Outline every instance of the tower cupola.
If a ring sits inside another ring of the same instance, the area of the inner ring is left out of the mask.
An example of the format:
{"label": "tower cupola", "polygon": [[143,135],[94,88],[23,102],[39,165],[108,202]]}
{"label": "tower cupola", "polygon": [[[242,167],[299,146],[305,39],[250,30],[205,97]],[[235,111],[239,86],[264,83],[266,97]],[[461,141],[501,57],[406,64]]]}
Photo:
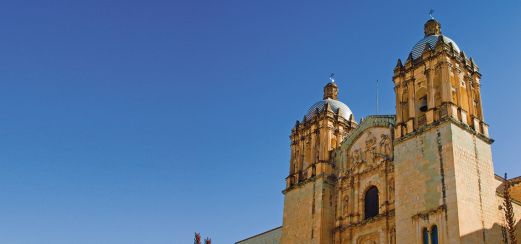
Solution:
{"label": "tower cupola", "polygon": [[338,87],[335,82],[330,82],[326,84],[324,88],[324,94],[323,99],[331,99],[338,100]]}
{"label": "tower cupola", "polygon": [[308,110],[302,121],[297,121],[290,134],[291,144],[290,173],[286,179],[287,187],[285,191],[289,191],[297,185],[304,183],[306,179],[310,179],[316,176],[333,174],[333,168],[330,162],[330,152],[338,147],[348,132],[355,128],[357,124],[349,107],[338,99],[339,86],[334,82],[333,73],[330,78],[332,80],[323,87],[323,99],[313,104]]}
{"label": "tower cupola", "polygon": [[424,25],[424,30],[425,36],[435,35],[439,35],[442,34],[441,31],[441,25],[437,20],[433,19],[429,19]]}
{"label": "tower cupola", "polygon": [[414,45],[404,66],[399,60],[394,70],[394,79],[396,98],[396,119],[397,123],[395,137],[399,138],[416,131],[420,128],[448,118],[471,128],[477,133],[488,137],[488,125],[484,122],[482,110],[480,88],[480,80],[481,76],[475,63],[463,52],[453,40],[442,34],[440,22],[432,18],[424,22],[424,37]]}

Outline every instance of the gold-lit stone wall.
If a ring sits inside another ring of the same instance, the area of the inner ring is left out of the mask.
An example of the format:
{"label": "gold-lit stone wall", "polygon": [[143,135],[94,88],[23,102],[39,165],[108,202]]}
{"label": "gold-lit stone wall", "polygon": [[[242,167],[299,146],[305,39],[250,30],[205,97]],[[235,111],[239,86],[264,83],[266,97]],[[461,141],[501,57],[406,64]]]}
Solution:
{"label": "gold-lit stone wall", "polygon": [[286,192],[285,197],[282,233],[281,243],[298,243],[309,244],[332,243],[333,237],[332,232],[334,220],[334,185],[321,177],[318,178],[301,185],[296,189]]}
{"label": "gold-lit stone wall", "polygon": [[[353,116],[340,116],[340,111],[327,104],[297,123],[291,132],[291,153],[289,174],[286,181],[283,221],[281,243],[286,244],[418,244],[423,243],[424,230],[430,235],[436,226],[439,244],[467,244],[503,243],[505,220],[503,208],[502,188],[504,180],[494,174],[491,145],[488,129],[483,117],[479,68],[453,41],[441,35],[441,24],[432,18],[425,25],[424,33],[435,46],[426,45],[420,54],[414,48],[405,63],[398,60],[393,77],[396,99],[396,115],[386,116],[381,115],[369,116],[358,124],[354,122]],[[521,220],[521,177],[511,179],[516,218]],[[377,214],[366,216],[365,200],[369,189],[377,189]],[[331,99],[337,102],[338,86],[333,82],[324,86],[324,101]],[[518,226],[517,236],[521,241],[521,226]]]}
{"label": "gold-lit stone wall", "polygon": [[[394,167],[392,161],[393,155],[391,127],[394,121],[393,116],[372,116],[365,119],[344,141],[340,148],[333,152],[338,180],[336,186],[336,197],[337,205],[336,214],[335,243],[341,244],[346,243],[395,243],[394,220]],[[364,217],[364,200],[366,191],[373,186],[378,190],[378,214],[370,218]]]}
{"label": "gold-lit stone wall", "polygon": [[291,151],[289,175],[286,179],[286,189],[283,191],[285,195],[282,234],[281,243],[332,243],[335,213],[335,185],[336,179],[335,168],[330,156],[330,152],[339,146],[349,132],[357,126],[352,116],[344,117],[346,111],[335,109],[331,103],[337,104],[338,86],[334,83],[328,83],[324,88],[324,105],[304,117],[302,121],[297,122],[290,135],[291,145]]}
{"label": "gold-lit stone wall", "polygon": [[404,65],[399,59],[394,70],[394,80],[396,99],[396,123],[395,134],[396,138],[400,138],[421,128],[440,120],[445,117],[451,117],[461,122],[481,134],[488,137],[488,126],[484,121],[482,110],[480,84],[481,75],[478,67],[474,62],[472,58],[468,58],[464,52],[456,49],[453,43],[447,41],[443,36],[431,36],[438,39],[435,46],[426,45],[421,55],[414,59],[411,53]]}
{"label": "gold-lit stone wall", "polygon": [[[485,141],[470,133],[466,130],[452,124],[451,128],[453,140],[452,147],[454,158],[456,186],[456,193],[459,217],[459,228],[461,239],[461,243],[493,243],[500,240],[501,232],[487,231],[492,229],[497,220],[498,206],[496,200],[496,189],[493,187],[495,179],[493,168],[490,142]],[[481,234],[474,234],[482,232]]]}
{"label": "gold-lit stone wall", "polygon": [[425,26],[426,38],[436,38],[435,46],[424,44],[422,54],[410,54],[404,66],[399,60],[395,68],[394,80],[396,97],[395,157],[396,189],[396,232],[401,233],[416,233],[412,235],[398,235],[397,239],[398,243],[421,243],[423,227],[429,229],[435,224],[439,231],[439,243],[489,243],[497,240],[495,232],[486,233],[485,229],[491,229],[496,220],[497,211],[495,187],[495,178],[493,170],[488,126],[484,121],[481,104],[480,85],[481,75],[476,64],[457,48],[451,40],[442,36],[440,24],[434,20],[429,20]]}
{"label": "gold-lit stone wall", "polygon": [[440,243],[496,243],[502,232],[493,231],[493,227],[497,220],[498,208],[496,197],[496,181],[493,170],[490,144],[469,132],[471,129],[464,129],[450,120],[447,121],[395,144],[396,210],[396,233],[414,233],[414,235],[398,235],[397,239],[398,243],[421,243],[421,229],[437,225],[439,232]]}

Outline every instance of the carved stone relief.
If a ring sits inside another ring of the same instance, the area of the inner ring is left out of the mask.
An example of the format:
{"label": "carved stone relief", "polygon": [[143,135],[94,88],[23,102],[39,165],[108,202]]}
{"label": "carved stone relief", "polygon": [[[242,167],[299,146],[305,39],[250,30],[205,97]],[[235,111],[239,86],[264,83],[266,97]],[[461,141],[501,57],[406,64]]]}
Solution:
{"label": "carved stone relief", "polygon": [[343,169],[351,170],[351,172],[355,172],[355,169],[361,170],[363,168],[370,168],[384,160],[392,158],[392,140],[390,134],[390,130],[386,128],[377,127],[379,128],[371,128],[366,132],[363,133],[351,146],[347,151],[347,165]]}
{"label": "carved stone relief", "polygon": [[379,243],[378,234],[377,232],[362,236],[358,238],[356,243],[365,244],[377,244]]}
{"label": "carved stone relief", "polygon": [[379,152],[380,154],[385,156],[388,157],[392,154],[391,141],[390,136],[386,134],[381,134],[381,136],[379,144]]}
{"label": "carved stone relief", "polygon": [[370,130],[367,134],[365,142],[365,149],[364,153],[366,162],[371,165],[375,163],[376,155],[376,137],[374,137]]}
{"label": "carved stone relief", "polygon": [[343,203],[343,207],[342,212],[344,217],[348,215],[349,205],[349,198],[346,193],[346,195],[344,195]]}

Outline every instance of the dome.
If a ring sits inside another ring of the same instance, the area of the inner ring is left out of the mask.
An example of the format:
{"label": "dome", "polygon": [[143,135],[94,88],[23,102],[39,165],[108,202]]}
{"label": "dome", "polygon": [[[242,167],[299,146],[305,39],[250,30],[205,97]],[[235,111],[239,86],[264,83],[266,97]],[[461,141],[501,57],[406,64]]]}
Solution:
{"label": "dome", "polygon": [[413,60],[414,59],[416,59],[421,56],[424,50],[427,43],[429,44],[431,48],[434,48],[440,36],[442,37],[444,42],[448,44],[452,44],[454,48],[455,51],[460,52],[460,50],[457,44],[451,39],[450,38],[440,34],[438,35],[429,35],[425,37],[421,40],[415,44],[411,52]]}
{"label": "dome", "polygon": [[310,120],[315,114],[317,109],[321,112],[324,108],[325,104],[328,104],[332,111],[336,113],[338,110],[338,114],[345,119],[348,120],[352,114],[351,110],[350,109],[347,105],[340,101],[334,99],[328,98],[318,102],[311,106],[308,112],[305,116],[306,120]]}

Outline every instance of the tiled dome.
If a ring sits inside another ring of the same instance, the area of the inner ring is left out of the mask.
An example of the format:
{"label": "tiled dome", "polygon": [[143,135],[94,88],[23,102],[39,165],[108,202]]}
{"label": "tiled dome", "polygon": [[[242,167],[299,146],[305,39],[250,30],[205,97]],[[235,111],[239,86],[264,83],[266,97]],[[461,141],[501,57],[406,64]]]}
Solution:
{"label": "tiled dome", "polygon": [[440,34],[441,35],[429,35],[425,37],[421,40],[415,44],[411,52],[413,57],[411,58],[416,59],[421,56],[424,50],[427,43],[429,44],[431,48],[434,48],[439,38],[439,36],[442,36],[444,42],[448,44],[452,44],[454,48],[455,51],[460,52],[460,50],[457,44],[451,39],[450,38]]}
{"label": "tiled dome", "polygon": [[352,112],[348,106],[342,102],[334,99],[328,98],[318,102],[311,106],[306,115],[306,120],[310,120],[315,114],[317,109],[322,112],[327,103],[332,110],[332,111],[339,114],[339,115],[347,120],[349,120],[349,119],[352,114]]}

